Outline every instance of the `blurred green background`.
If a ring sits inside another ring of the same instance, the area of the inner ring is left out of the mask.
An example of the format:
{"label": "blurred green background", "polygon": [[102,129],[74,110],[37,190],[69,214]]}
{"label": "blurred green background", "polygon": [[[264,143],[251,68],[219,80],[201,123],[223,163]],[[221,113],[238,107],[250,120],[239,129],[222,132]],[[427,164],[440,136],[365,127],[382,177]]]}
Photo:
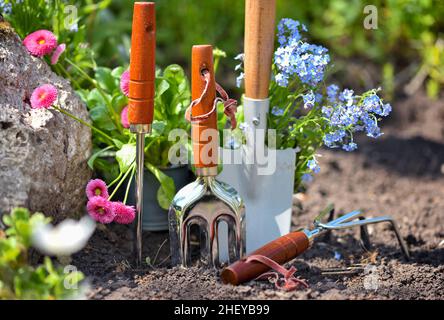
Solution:
{"label": "blurred green background", "polygon": [[[430,97],[437,98],[441,87],[444,83],[444,1],[440,0],[277,0],[277,22],[284,17],[296,19],[307,25],[309,41],[329,47],[334,65],[330,72],[334,81],[347,86],[352,84],[355,89],[367,89],[380,85],[384,87],[385,98],[391,99],[395,95],[412,95],[424,88]],[[109,67],[128,66],[133,0],[34,0],[30,1],[16,0],[0,0],[0,3],[16,3],[20,8],[19,13],[7,16],[22,38],[32,31],[48,27],[70,45],[69,52],[73,60],[81,66],[91,70],[97,65]],[[162,68],[173,63],[181,64],[187,71],[190,64],[191,45],[207,43],[225,51],[228,55],[221,62],[218,72],[218,81],[239,95],[241,91],[235,88],[234,56],[243,51],[244,0],[157,0],[157,63]],[[63,28],[63,20],[67,18],[64,11],[68,5],[74,5],[77,11],[78,32],[73,32]],[[369,13],[364,9],[371,4],[377,11],[377,29],[366,29],[363,24]],[[92,53],[95,59],[89,58]]]}
{"label": "blurred green background", "polygon": [[[440,85],[444,83],[444,59],[442,34],[444,25],[444,1],[432,0],[277,0],[277,22],[280,18],[287,17],[299,20],[308,26],[311,41],[320,43],[329,48],[335,62],[332,72],[338,81],[368,87],[381,84],[390,97],[396,89],[405,92],[412,92],[424,86],[431,97],[437,97]],[[232,58],[238,53],[243,51],[243,42],[244,0],[157,0],[157,63],[162,67],[172,63],[178,63],[187,68],[189,64],[191,45],[196,44],[209,43],[227,52],[227,58],[222,60],[219,72],[219,81],[233,89],[235,82],[234,67],[236,63]],[[109,1],[107,8],[89,17],[88,38],[93,47],[100,65],[114,66],[128,64],[129,54],[132,8],[133,1],[121,0]],[[368,5],[374,5],[377,9],[378,19],[377,29],[365,30],[363,23],[366,15],[363,8]]]}

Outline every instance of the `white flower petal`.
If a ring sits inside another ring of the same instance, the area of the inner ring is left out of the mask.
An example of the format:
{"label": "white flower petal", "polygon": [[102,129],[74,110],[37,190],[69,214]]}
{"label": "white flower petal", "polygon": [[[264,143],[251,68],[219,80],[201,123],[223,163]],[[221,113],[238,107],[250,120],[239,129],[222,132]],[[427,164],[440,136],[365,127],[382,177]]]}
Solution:
{"label": "white flower petal", "polygon": [[38,226],[34,231],[32,237],[32,243],[34,247],[44,254],[60,256],[68,256],[81,250],[86,244],[89,239],[92,235],[95,229],[95,222],[87,216],[84,216],[79,222],[69,219],[65,220],[56,226],[50,224]]}

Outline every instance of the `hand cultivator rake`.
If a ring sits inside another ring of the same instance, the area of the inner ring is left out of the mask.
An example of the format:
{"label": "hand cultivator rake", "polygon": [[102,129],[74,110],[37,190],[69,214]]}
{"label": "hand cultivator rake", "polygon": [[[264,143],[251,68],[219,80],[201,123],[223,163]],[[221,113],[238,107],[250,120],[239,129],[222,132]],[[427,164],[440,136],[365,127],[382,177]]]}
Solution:
{"label": "hand cultivator rake", "polygon": [[[223,270],[221,275],[223,282],[235,285],[254,279],[268,271],[274,262],[281,264],[288,262],[304,252],[311,246],[315,238],[331,230],[336,230],[352,228],[357,226],[364,228],[370,224],[382,223],[387,222],[391,224],[398,240],[401,250],[408,260],[410,255],[406,244],[402,238],[394,221],[390,216],[386,216],[371,218],[364,218],[362,211],[353,211],[332,221],[325,223],[315,220],[313,229],[309,230],[296,231],[283,236],[269,243],[255,251],[248,256],[236,262]],[[266,262],[272,260],[270,264]]]}

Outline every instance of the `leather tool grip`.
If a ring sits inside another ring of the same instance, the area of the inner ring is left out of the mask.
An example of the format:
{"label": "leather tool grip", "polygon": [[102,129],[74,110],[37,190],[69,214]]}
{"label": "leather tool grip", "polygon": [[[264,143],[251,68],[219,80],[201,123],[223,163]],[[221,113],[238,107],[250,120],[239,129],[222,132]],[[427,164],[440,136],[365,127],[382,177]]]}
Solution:
{"label": "leather tool grip", "polygon": [[[309,240],[304,232],[297,231],[283,236],[267,244],[250,254],[251,255],[262,255],[271,259],[280,264],[288,262],[304,252],[309,246]],[[221,274],[222,282],[237,285],[254,279],[270,269],[268,266],[256,261],[246,262],[247,256],[224,269]]]}
{"label": "leather tool grip", "polygon": [[274,45],[275,19],[276,5],[275,0],[246,0],[245,13],[245,29],[244,42],[245,47],[244,68],[245,76],[244,80],[245,86],[245,97],[253,99],[266,99],[268,96],[269,85],[271,73],[271,68]]}
{"label": "leather tool grip", "polygon": [[[213,110],[216,94],[213,61],[213,49],[211,45],[196,45],[192,47],[192,101],[201,98],[200,102],[193,106],[191,110],[191,117],[197,117],[209,114],[207,118],[198,121],[192,121],[192,136],[194,160],[194,164],[196,168],[207,168],[217,166],[218,154],[217,109],[214,113],[208,114]],[[204,74],[207,71],[209,79],[206,92],[204,93],[206,85]]]}
{"label": "leather tool grip", "polygon": [[136,2],[134,6],[132,28],[130,63],[129,100],[129,104],[128,117],[130,124],[151,124],[153,120],[155,87],[154,83],[155,79],[155,43],[156,35],[155,4],[152,2]]}

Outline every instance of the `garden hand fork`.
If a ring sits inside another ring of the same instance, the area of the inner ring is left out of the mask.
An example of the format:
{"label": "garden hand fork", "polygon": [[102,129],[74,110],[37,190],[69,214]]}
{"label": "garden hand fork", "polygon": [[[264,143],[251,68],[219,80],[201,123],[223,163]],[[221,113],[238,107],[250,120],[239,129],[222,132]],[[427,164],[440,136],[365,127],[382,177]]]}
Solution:
{"label": "garden hand fork", "polygon": [[[227,184],[216,180],[218,172],[218,150],[219,140],[217,126],[217,103],[213,64],[213,48],[209,45],[201,45],[192,47],[192,95],[193,101],[187,112],[192,124],[192,138],[194,161],[197,179],[180,190],[174,198],[170,207],[169,215],[171,259],[173,266],[180,263],[186,267],[196,262],[211,266],[218,266],[226,256],[231,263],[241,258],[245,251],[245,232],[244,207],[243,202],[236,190]],[[226,235],[223,246],[228,250],[220,252],[221,239]],[[226,227],[227,233],[220,232],[221,224]]]}
{"label": "garden hand fork", "polygon": [[245,75],[244,115],[246,126],[246,144],[240,148],[232,150],[226,148],[222,149],[223,170],[219,176],[220,180],[229,184],[237,190],[245,202],[246,210],[246,230],[247,236],[246,245],[247,253],[253,251],[268,242],[290,232],[296,154],[294,149],[274,150],[269,135],[268,142],[269,149],[265,145],[265,132],[267,128],[267,116],[270,102],[268,96],[269,83],[271,75],[271,67],[274,43],[275,21],[275,0],[246,0],[245,13],[245,45],[244,67]]}
{"label": "garden hand fork", "polygon": [[155,56],[155,34],[156,30],[155,15],[155,4],[152,2],[135,2],[134,7],[132,29],[132,39],[130,61],[129,104],[128,118],[130,123],[130,131],[136,134],[136,208],[137,215],[136,220],[136,237],[135,241],[136,261],[139,267],[142,261],[142,232],[143,210],[143,185],[144,163],[144,155],[145,135],[151,132],[151,125],[153,121],[154,104]]}

